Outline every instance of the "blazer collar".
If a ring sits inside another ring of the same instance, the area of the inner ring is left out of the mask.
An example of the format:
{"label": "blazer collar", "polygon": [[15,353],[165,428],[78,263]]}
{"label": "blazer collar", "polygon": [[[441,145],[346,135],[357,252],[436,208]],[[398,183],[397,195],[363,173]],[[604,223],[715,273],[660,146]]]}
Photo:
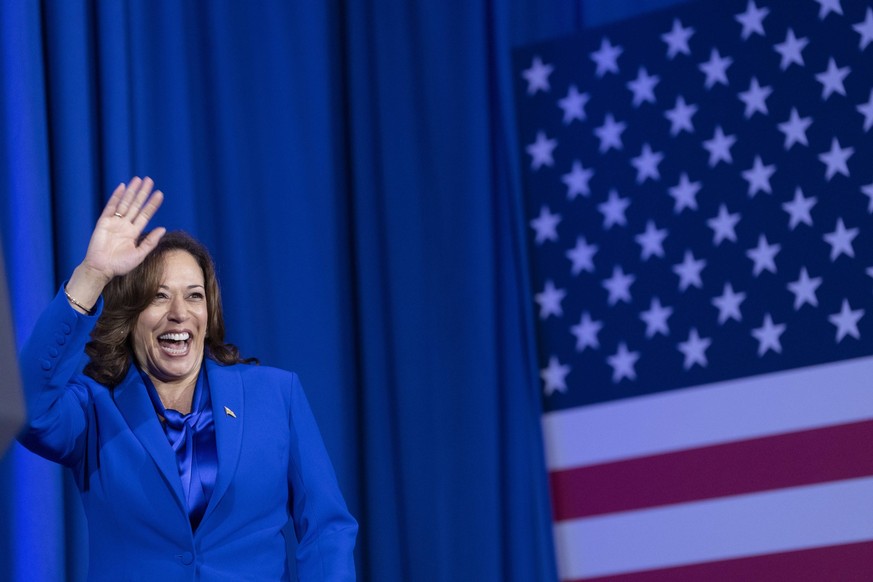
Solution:
{"label": "blazer collar", "polygon": [[224,366],[206,357],[204,363],[208,377],[212,403],[218,461],[218,473],[214,490],[198,530],[202,529],[203,525],[226,492],[235,474],[238,464],[242,442],[243,429],[245,416],[243,382],[237,366]]}
{"label": "blazer collar", "polygon": [[[211,396],[215,430],[218,470],[215,487],[199,527],[199,531],[227,490],[237,469],[242,441],[244,414],[243,381],[236,367],[225,367],[208,358],[204,358]],[[187,508],[174,452],[168,445],[167,439],[137,368],[132,364],[124,380],[113,389],[113,398],[132,431],[154,461],[168,488],[172,493],[180,510],[187,516]]]}
{"label": "blazer collar", "polygon": [[115,387],[112,392],[114,401],[134,434],[154,461],[168,488],[172,492],[181,511],[187,516],[187,509],[175,455],[168,442],[139,372],[135,365],[131,364],[127,374],[121,384]]}

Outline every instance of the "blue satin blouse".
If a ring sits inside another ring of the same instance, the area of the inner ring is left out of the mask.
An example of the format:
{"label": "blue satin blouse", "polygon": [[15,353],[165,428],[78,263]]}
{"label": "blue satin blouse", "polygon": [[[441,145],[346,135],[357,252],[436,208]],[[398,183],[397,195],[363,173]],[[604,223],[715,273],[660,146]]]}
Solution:
{"label": "blue satin blouse", "polygon": [[157,414],[164,420],[161,424],[175,454],[185,497],[192,530],[196,530],[203,516],[214,489],[218,470],[218,466],[215,433],[208,380],[204,367],[202,367],[196,384],[190,413],[182,414],[175,410],[165,408],[153,384],[147,374],[140,370],[150,398]]}

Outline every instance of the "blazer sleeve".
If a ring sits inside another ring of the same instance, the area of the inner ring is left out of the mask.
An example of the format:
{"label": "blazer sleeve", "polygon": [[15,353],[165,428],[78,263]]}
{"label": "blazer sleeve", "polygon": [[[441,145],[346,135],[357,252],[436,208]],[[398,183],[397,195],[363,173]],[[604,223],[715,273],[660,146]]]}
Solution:
{"label": "blazer sleeve", "polygon": [[358,527],[356,521],[349,512],[340,491],[334,471],[312,413],[297,375],[292,374],[291,412],[291,462],[289,466],[289,481],[292,499],[292,515],[298,543],[296,555],[298,579],[303,582],[316,581],[355,581],[355,574],[353,553]]}
{"label": "blazer sleeve", "polygon": [[19,360],[28,416],[27,424],[17,439],[28,449],[50,460],[69,465],[73,464],[82,456],[88,421],[87,408],[90,400],[87,386],[73,380],[80,370],[84,355],[84,347],[102,309],[102,297],[98,302],[95,316],[87,316],[79,313],[69,305],[62,288],[39,318],[32,333],[20,352]]}

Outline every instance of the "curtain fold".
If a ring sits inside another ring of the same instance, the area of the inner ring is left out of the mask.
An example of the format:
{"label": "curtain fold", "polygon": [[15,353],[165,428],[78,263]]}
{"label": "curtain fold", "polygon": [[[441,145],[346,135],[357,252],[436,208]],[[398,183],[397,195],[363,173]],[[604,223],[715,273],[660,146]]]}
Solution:
{"label": "curtain fold", "polygon": [[[29,297],[47,295],[54,284],[53,258],[55,238],[52,221],[46,92],[40,11],[37,3],[14,3],[0,4],[0,149],[0,191],[4,209],[0,217],[6,266],[10,274],[8,285],[17,340],[20,344],[39,313],[40,306],[28,301]],[[59,468],[16,447],[6,452],[0,471],[3,480],[1,502],[4,529],[1,576],[14,580],[24,580],[29,576],[44,580],[62,579],[65,559],[64,546],[57,542],[64,537],[63,482]]]}
{"label": "curtain fold", "polygon": [[[540,406],[518,174],[509,61],[512,45],[572,31],[581,18],[576,4],[483,0],[445,5],[366,0],[318,3],[145,0],[109,1],[4,2],[0,8],[0,159],[0,225],[19,342],[25,337],[40,311],[83,255],[96,216],[113,187],[133,175],[151,175],[168,198],[153,223],[190,231],[214,251],[220,277],[230,340],[266,364],[299,372],[351,508],[361,524],[357,561],[361,580],[555,580],[550,514],[539,424]],[[0,543],[0,580],[84,580],[87,540],[78,499],[62,472],[15,446],[0,464],[4,537]]]}

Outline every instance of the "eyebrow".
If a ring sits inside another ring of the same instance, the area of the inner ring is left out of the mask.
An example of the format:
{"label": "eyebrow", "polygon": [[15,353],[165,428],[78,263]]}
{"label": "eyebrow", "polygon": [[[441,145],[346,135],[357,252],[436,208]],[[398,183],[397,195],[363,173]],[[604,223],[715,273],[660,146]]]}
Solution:
{"label": "eyebrow", "polygon": [[[200,284],[193,284],[187,286],[186,289],[190,289],[201,288],[205,290],[205,286]],[[165,289],[169,289],[170,287],[164,284],[159,284],[159,288]]]}

